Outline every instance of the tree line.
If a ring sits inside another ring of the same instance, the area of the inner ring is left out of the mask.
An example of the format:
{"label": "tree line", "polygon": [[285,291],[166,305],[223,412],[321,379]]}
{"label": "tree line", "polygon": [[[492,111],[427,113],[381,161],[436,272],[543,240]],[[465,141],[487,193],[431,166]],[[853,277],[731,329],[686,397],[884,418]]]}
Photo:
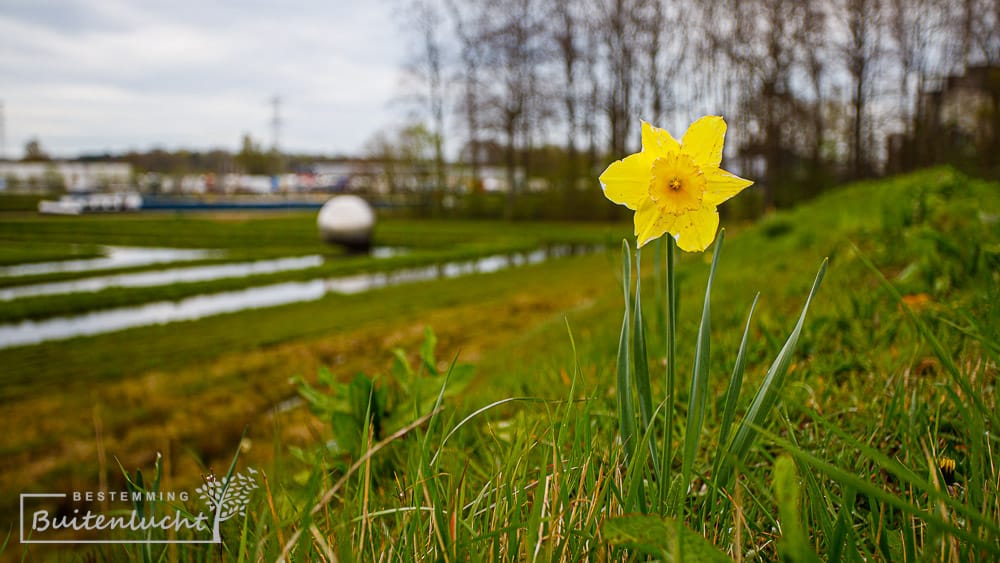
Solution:
{"label": "tree line", "polygon": [[[763,207],[789,205],[836,182],[948,161],[996,175],[1000,150],[1000,0],[523,0],[401,0],[400,25],[411,39],[410,57],[404,68],[413,115],[431,134],[424,154],[439,180],[445,178],[445,146],[459,147],[458,158],[474,188],[486,163],[504,167],[510,185],[504,214],[511,217],[526,176],[555,175],[568,203],[576,190],[594,187],[594,177],[607,163],[639,149],[639,117],[681,135],[689,122],[704,114],[721,114],[728,120],[727,166],[758,181]],[[387,148],[384,134],[371,147],[373,152]],[[959,87],[968,96],[951,96]]]}

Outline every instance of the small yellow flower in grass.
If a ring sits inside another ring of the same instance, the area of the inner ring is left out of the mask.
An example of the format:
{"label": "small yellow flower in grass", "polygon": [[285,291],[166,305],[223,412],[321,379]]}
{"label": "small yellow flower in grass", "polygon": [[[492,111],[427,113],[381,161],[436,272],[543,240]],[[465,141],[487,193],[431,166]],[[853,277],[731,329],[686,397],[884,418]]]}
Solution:
{"label": "small yellow flower in grass", "polygon": [[666,131],[642,121],[642,150],[610,165],[599,177],[605,196],[612,201],[636,211],[634,218],[637,243],[640,247],[668,232],[673,235],[679,247],[685,251],[698,252],[705,250],[714,240],[719,221],[716,207],[754,182],[736,176],[720,168],[726,125],[721,116],[705,116],[694,122],[679,142]]}

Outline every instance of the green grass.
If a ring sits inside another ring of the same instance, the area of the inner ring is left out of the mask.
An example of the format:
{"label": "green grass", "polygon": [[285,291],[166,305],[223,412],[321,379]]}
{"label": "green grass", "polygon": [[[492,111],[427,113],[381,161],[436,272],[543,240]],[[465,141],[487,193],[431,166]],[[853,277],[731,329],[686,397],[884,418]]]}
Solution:
{"label": "green grass", "polygon": [[[401,417],[417,424],[377,429],[363,425],[361,454],[343,454],[324,445],[335,433],[328,418],[296,414],[250,425],[255,446],[241,463],[265,467],[269,480],[242,520],[224,527],[224,545],[211,549],[177,547],[170,556],[186,560],[275,560],[286,546],[292,559],[481,560],[642,560],[643,552],[667,560],[680,548],[693,561],[735,557],[745,560],[992,560],[1000,556],[1000,494],[994,454],[997,413],[994,391],[1000,345],[1000,186],[970,179],[945,168],[852,185],[727,237],[713,282],[707,395],[689,482],[656,479],[644,446],[627,452],[619,444],[614,389],[623,294],[614,279],[621,258],[596,255],[477,278],[382,290],[359,306],[328,299],[310,314],[306,306],[284,319],[302,333],[276,327],[292,341],[333,333],[348,341],[367,326],[376,333],[414,324],[432,324],[439,335],[438,359],[475,352],[476,375],[470,384],[436,409]],[[361,365],[386,392],[401,393],[384,346],[343,343],[352,353],[339,360],[332,340],[286,351],[279,347],[255,352],[260,362],[225,366],[194,357],[171,369],[167,351],[183,338],[145,329],[122,333],[120,366],[140,362],[140,341],[163,350],[149,362],[182,386],[203,368],[205,381],[178,396],[224,398],[245,406],[267,380],[295,374],[286,358],[310,354],[346,382]],[[757,426],[758,441],[736,464],[732,484],[721,483],[714,471],[722,427],[731,416],[727,394],[750,303],[761,293],[747,336],[743,387],[733,412],[740,422],[768,366],[788,335],[823,258],[831,258],[823,285],[813,300],[778,403]],[[689,398],[687,393],[710,255],[684,255],[679,265],[678,380],[672,427],[654,431],[657,443],[673,445],[665,474],[680,475]],[[644,313],[653,398],[664,394],[662,273],[647,250],[643,258]],[[205,343],[176,351],[178,357],[245,341],[264,347],[276,317],[239,316],[240,323],[200,321]],[[36,360],[0,354],[6,365],[28,364],[21,377],[42,369],[57,350],[38,347]],[[666,500],[647,517],[615,518],[633,511],[639,495]],[[98,365],[100,358],[54,356],[50,363],[79,367]],[[240,434],[229,430],[220,449],[232,453]],[[281,432],[304,423],[310,429],[306,440]],[[397,340],[411,356],[420,343],[416,336]],[[124,418],[114,433],[143,427]],[[944,457],[956,460],[955,473],[939,469]],[[228,465],[229,455],[217,454],[217,466]],[[98,555],[122,554],[121,548],[107,548]]]}
{"label": "green grass", "polygon": [[[987,524],[998,520],[996,476],[988,440],[978,431],[991,423],[946,374],[928,341],[909,324],[889,293],[849,246],[853,241],[907,296],[927,295],[928,303],[920,313],[956,359],[960,375],[991,405],[996,366],[997,214],[1000,209],[997,187],[938,170],[900,179],[855,185],[733,237],[723,253],[713,293],[712,391],[695,466],[695,488],[713,485],[711,469],[723,412],[723,395],[754,289],[763,292],[757,318],[751,327],[746,387],[738,412],[744,411],[765,367],[787,333],[823,256],[832,256],[831,266],[808,319],[780,409],[769,418],[764,440],[738,469],[739,478],[717,506],[673,486],[667,495],[681,498],[680,521],[728,555],[763,560],[817,553],[822,559],[904,559],[906,552],[928,558],[975,559],[1000,550],[1000,535]],[[406,558],[427,552],[458,559],[474,554],[508,558],[592,559],[624,557],[618,546],[603,540],[601,526],[609,515],[625,513],[634,473],[649,475],[629,464],[614,439],[616,415],[610,398],[621,297],[609,296],[606,304],[569,317],[577,342],[575,360],[564,327],[556,321],[518,339],[479,365],[479,378],[463,403],[468,409],[506,397],[530,396],[552,401],[548,407],[505,404],[462,428],[439,458],[451,464],[427,466],[417,446],[401,444],[383,462],[394,484],[372,485],[359,474],[340,492],[324,526],[325,537],[347,551]],[[682,373],[688,373],[705,270],[699,255],[682,262],[680,330]],[[778,491],[769,470],[782,450],[792,453],[802,480],[789,478],[786,468]],[[939,457],[957,457],[961,475],[950,489],[937,469]],[[682,439],[686,392],[681,390],[673,441]],[[802,514],[801,529],[786,537],[781,515]],[[652,358],[662,358],[662,330],[650,330]],[[302,539],[298,555],[321,549],[316,540]],[[945,319],[985,339],[979,343],[946,324]],[[578,362],[582,371],[574,393],[568,383]],[[288,515],[296,515],[299,500],[291,500]],[[909,469],[893,471],[890,459]],[[357,527],[369,522],[364,539]],[[558,403],[569,396],[584,402]],[[449,519],[457,518],[453,539]]]}
{"label": "green grass", "polygon": [[29,243],[20,241],[16,243],[6,244],[0,242],[0,266],[6,266],[36,262],[42,262],[62,260],[92,258],[102,256],[101,250],[98,245],[54,242],[33,241]]}
{"label": "green grass", "polygon": [[28,194],[18,194],[0,193],[0,212],[37,212],[38,205],[39,201],[46,199],[47,196]]}

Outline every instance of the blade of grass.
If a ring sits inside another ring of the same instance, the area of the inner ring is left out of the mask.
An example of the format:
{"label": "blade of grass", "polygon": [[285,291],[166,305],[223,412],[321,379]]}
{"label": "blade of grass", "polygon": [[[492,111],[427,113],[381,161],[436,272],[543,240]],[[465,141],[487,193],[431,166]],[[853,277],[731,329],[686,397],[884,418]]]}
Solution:
{"label": "blade of grass", "polygon": [[[317,514],[334,499],[337,493],[356,471],[360,468],[373,456],[385,447],[421,426],[440,412],[443,408],[439,407],[419,418],[377,443],[368,450],[348,468],[332,487],[325,491],[311,508],[305,514],[311,517]],[[284,545],[279,556],[280,560],[285,560],[290,552],[295,546],[302,534],[301,526]]]}
{"label": "blade of grass", "polygon": [[[982,416],[989,418],[995,428],[1000,427],[1000,420],[993,409],[988,408],[983,401],[981,396],[972,387],[968,379],[962,375],[953,358],[930,329],[912,310],[905,302],[901,294],[896,288],[868,258],[857,247],[852,245],[856,255],[862,262],[877,278],[882,285],[888,292],[894,302],[903,310],[914,325],[919,333],[930,345],[939,361],[951,377],[952,381],[961,389],[967,399],[971,400]],[[963,408],[962,412],[968,414],[968,410]]]}
{"label": "blade of grass", "polygon": [[734,462],[742,463],[749,451],[757,435],[755,428],[762,425],[777,403],[799,338],[802,331],[809,306],[819,287],[824,276],[829,260],[825,259],[820,267],[796,324],[781,350],[770,367],[752,403],[740,425],[720,468],[718,484],[725,489],[731,476]]}
{"label": "blade of grass", "polygon": [[710,353],[710,305],[711,289],[724,240],[725,229],[720,232],[716,242],[711,266],[707,282],[701,320],[698,333],[692,377],[682,462],[682,478],[686,488],[690,483],[691,472],[697,454],[700,435],[703,427],[707,402]]}
{"label": "blade of grass", "polygon": [[746,351],[749,335],[749,331],[754,312],[760,296],[759,291],[755,297],[748,312],[747,319],[731,377],[726,393],[726,399],[716,453],[714,457],[712,473],[712,493],[710,502],[706,504],[706,510],[714,507],[716,495],[719,490],[719,485],[716,478],[719,474],[719,469],[724,457],[727,442],[735,417],[735,413],[742,386],[743,376],[745,371]]}
{"label": "blade of grass", "polygon": [[631,255],[628,242],[623,240],[622,279],[624,298],[624,316],[617,357],[617,389],[618,409],[621,437],[626,456],[631,457],[631,450],[634,446],[635,424],[635,411],[632,399],[631,380],[631,372],[632,364],[630,356],[630,299],[631,277]]}
{"label": "blade of grass", "polygon": [[906,501],[900,497],[892,494],[873,484],[869,480],[863,479],[836,466],[826,462],[799,448],[790,442],[759,426],[756,431],[788,452],[801,462],[814,468],[845,487],[849,487],[874,499],[896,508],[905,513],[916,517],[969,543],[997,556],[1000,556],[1000,551],[994,541],[987,541],[974,535],[943,518],[933,510],[925,510]]}
{"label": "blade of grass", "polygon": [[659,480],[660,475],[659,462],[655,438],[650,431],[653,419],[653,411],[645,333],[641,303],[641,248],[636,248],[635,255],[636,285],[633,312],[633,360],[635,380],[639,402],[641,418],[641,432],[647,436],[647,442],[654,471],[654,476]]}
{"label": "blade of grass", "polygon": [[13,524],[11,524],[8,530],[8,533],[4,541],[0,547],[0,556],[5,552],[10,539],[12,535],[13,528]]}
{"label": "blade of grass", "polygon": [[996,536],[1000,538],[1000,526],[994,521],[953,498],[949,494],[942,492],[929,481],[908,468],[898,461],[850,435],[825,418],[816,413],[812,413],[812,418],[845,442],[849,446],[875,463],[883,470],[893,475],[901,481],[912,485],[921,490],[933,500],[941,503],[950,508],[967,520],[977,522]]}
{"label": "blade of grass", "polygon": [[855,504],[856,496],[854,489],[846,486],[843,495],[844,502],[841,503],[842,508],[838,511],[835,526],[833,533],[827,541],[827,559],[832,563],[839,563],[842,559],[842,554],[846,545],[848,550],[853,549],[854,551],[853,555],[861,560],[857,545],[858,542],[851,541],[850,526],[848,520]]}
{"label": "blade of grass", "polygon": [[773,478],[774,492],[777,502],[782,534],[782,539],[779,545],[779,552],[785,555],[784,559],[803,563],[820,561],[814,551],[809,547],[806,530],[803,525],[799,506],[801,494],[796,466],[792,458],[786,455],[778,458],[773,465]]}
{"label": "blade of grass", "polygon": [[429,451],[429,442],[434,426],[438,419],[438,415],[442,410],[443,399],[449,383],[453,371],[458,359],[459,353],[456,353],[446,373],[439,392],[431,412],[436,414],[430,418],[425,436],[424,437],[422,450],[425,452]]}
{"label": "blade of grass", "polygon": [[531,397],[509,397],[488,404],[478,409],[464,418],[445,435],[438,447],[437,451],[431,459],[428,465],[435,466],[445,444],[456,432],[466,424],[481,414],[493,408],[507,403],[523,401],[532,402],[548,402],[544,399]]}
{"label": "blade of grass", "polygon": [[750,308],[729,385],[726,392],[726,400],[720,429],[719,444],[719,449],[716,456],[716,462],[713,474],[717,474],[718,464],[722,461],[725,446],[734,421],[736,408],[741,390],[746,360],[746,351],[751,321],[760,296],[758,291],[753,301]]}

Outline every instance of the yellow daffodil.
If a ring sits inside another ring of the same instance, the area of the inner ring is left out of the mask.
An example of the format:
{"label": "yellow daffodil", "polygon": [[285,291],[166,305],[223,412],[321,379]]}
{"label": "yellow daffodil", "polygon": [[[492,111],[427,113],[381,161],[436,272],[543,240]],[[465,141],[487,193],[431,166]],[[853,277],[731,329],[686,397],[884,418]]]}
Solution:
{"label": "yellow daffodil", "polygon": [[717,206],[753,183],[720,168],[726,125],[721,116],[705,116],[691,124],[680,143],[666,131],[642,121],[642,150],[610,165],[599,177],[605,196],[612,201],[636,211],[634,220],[637,243],[640,247],[668,232],[673,235],[679,247],[685,251],[698,252],[705,250],[714,240],[719,221]]}

